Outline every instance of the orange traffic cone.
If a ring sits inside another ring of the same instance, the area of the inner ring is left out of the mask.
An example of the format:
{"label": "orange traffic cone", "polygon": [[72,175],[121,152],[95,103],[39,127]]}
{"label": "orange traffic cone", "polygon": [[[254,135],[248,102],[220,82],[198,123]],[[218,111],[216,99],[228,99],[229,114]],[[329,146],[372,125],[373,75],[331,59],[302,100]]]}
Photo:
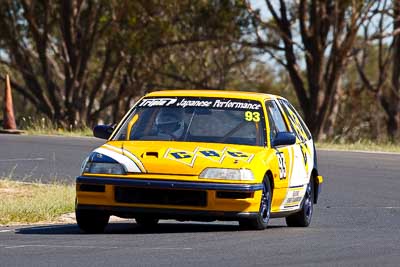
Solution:
{"label": "orange traffic cone", "polygon": [[13,107],[12,95],[10,81],[9,75],[6,75],[6,78],[5,82],[6,82],[4,98],[3,121],[3,133],[21,133],[22,131],[17,130],[16,124]]}

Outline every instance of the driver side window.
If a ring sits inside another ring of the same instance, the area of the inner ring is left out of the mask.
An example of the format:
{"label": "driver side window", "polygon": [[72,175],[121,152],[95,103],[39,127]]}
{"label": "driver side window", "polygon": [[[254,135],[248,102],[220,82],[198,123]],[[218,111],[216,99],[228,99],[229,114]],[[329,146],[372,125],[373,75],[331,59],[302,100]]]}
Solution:
{"label": "driver side window", "polygon": [[287,132],[288,128],[282,115],[276,103],[272,100],[268,100],[266,103],[266,107],[267,111],[269,124],[270,128],[270,137],[271,141],[273,140],[278,132]]}

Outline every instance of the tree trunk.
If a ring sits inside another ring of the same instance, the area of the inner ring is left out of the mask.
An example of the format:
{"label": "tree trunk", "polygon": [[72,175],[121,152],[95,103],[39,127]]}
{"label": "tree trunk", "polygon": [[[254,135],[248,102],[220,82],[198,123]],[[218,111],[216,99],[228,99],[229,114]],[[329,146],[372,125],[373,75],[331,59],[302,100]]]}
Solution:
{"label": "tree trunk", "polygon": [[[399,112],[400,106],[399,104],[400,90],[400,37],[398,34],[393,37],[393,49],[392,76],[391,87],[389,91],[388,100],[388,122],[387,129],[389,138],[394,141],[398,133],[399,126],[400,120]],[[393,0],[393,11],[394,15],[393,28],[393,33],[400,28],[400,0]]]}

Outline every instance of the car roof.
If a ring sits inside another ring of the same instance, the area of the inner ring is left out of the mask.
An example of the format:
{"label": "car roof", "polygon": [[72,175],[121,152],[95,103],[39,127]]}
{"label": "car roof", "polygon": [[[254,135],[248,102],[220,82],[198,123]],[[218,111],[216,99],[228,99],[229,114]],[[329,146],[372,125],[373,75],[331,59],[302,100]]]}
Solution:
{"label": "car roof", "polygon": [[257,100],[262,101],[266,99],[283,98],[279,96],[271,94],[262,93],[247,91],[236,91],[214,90],[165,90],[161,91],[157,91],[146,94],[145,97],[172,96],[184,96],[188,97],[192,96],[199,97],[214,97],[233,98],[244,99]]}

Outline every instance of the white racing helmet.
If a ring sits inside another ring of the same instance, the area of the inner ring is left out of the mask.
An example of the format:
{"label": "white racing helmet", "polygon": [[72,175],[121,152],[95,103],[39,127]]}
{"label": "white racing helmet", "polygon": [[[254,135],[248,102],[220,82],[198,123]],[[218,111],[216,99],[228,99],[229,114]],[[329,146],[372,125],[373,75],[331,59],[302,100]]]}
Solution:
{"label": "white racing helmet", "polygon": [[155,126],[157,127],[158,133],[172,136],[175,139],[179,139],[182,137],[184,130],[184,116],[182,108],[162,108],[157,115],[155,122]]}

